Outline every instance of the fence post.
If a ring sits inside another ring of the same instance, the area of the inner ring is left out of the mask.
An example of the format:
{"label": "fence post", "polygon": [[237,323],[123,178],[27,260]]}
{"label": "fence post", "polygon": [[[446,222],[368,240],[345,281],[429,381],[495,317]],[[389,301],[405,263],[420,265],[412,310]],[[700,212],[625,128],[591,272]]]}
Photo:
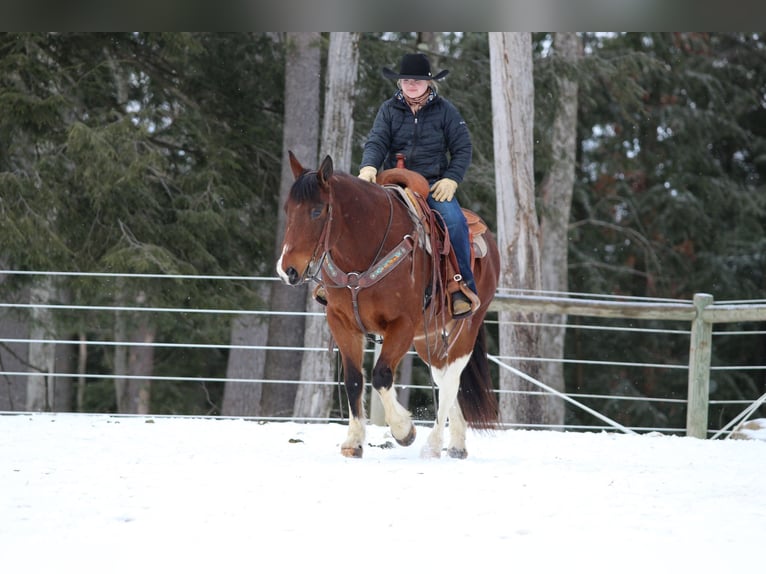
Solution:
{"label": "fence post", "polygon": [[713,296],[705,293],[696,293],[693,299],[693,303],[696,309],[696,316],[692,322],[690,342],[688,385],[687,422],[686,436],[706,439],[707,432],[709,393],[709,384],[712,341],[712,323],[705,321],[703,317],[704,309],[713,303]]}

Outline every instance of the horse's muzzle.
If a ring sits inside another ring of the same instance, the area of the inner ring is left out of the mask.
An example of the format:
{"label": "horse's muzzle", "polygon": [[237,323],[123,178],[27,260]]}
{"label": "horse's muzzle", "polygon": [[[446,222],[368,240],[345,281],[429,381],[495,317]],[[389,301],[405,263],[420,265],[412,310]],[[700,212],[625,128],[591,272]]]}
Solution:
{"label": "horse's muzzle", "polygon": [[284,259],[284,253],[277,262],[276,269],[278,275],[284,283],[294,286],[300,284],[304,279],[303,275],[296,270],[292,265],[288,265],[285,269],[284,265],[287,263]]}
{"label": "horse's muzzle", "polygon": [[287,283],[294,286],[300,283],[302,279],[301,275],[298,272],[295,268],[291,267],[285,270],[285,277],[283,277]]}

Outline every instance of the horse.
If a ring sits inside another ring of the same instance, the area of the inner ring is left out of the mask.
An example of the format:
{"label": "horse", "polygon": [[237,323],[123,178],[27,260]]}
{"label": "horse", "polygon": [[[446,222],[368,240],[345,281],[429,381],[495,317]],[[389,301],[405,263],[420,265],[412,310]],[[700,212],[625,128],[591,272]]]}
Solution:
{"label": "horse", "polygon": [[[395,190],[334,169],[331,157],[327,155],[316,170],[305,169],[290,150],[289,159],[294,180],[284,205],[286,224],[281,252],[276,265],[278,275],[286,285],[297,286],[313,279],[326,287],[326,321],[340,354],[350,414],[347,435],[340,448],[344,457],[362,458],[366,423],[363,399],[366,376],[363,365],[363,353],[370,336],[383,340],[378,358],[372,368],[372,386],[379,394],[391,435],[402,447],[413,444],[417,432],[410,413],[397,401],[394,379],[399,362],[412,346],[427,365],[438,391],[435,423],[420,455],[437,459],[443,450],[443,431],[449,420],[449,457],[467,458],[466,428],[490,430],[497,426],[498,404],[492,386],[486,350],[484,319],[498,284],[500,258],[495,238],[483,225],[484,255],[473,262],[480,305],[468,318],[453,319],[449,311],[446,286],[439,279],[439,259],[444,257],[435,241],[436,229],[429,231]],[[418,173],[398,169],[382,171],[377,182],[385,181],[386,172],[402,172],[428,189],[428,183]]]}

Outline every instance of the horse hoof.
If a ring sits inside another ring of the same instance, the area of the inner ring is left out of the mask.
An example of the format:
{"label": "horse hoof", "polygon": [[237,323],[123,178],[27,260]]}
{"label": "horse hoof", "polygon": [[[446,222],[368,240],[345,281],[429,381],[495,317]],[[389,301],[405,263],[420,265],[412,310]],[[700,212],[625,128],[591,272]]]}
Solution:
{"label": "horse hoof", "polygon": [[448,454],[451,458],[462,459],[467,459],[468,454],[466,449],[461,449],[452,447],[447,450]]}
{"label": "horse hoof", "polygon": [[426,459],[439,459],[441,455],[440,450],[434,449],[428,445],[424,445],[421,451],[421,458]]}
{"label": "horse hoof", "polygon": [[394,437],[398,444],[405,447],[409,446],[415,441],[416,435],[416,429],[415,425],[411,425],[410,429],[407,435],[401,439]]}
{"label": "horse hoof", "polygon": [[363,449],[361,445],[359,446],[341,446],[341,454],[348,458],[362,458],[363,454]]}

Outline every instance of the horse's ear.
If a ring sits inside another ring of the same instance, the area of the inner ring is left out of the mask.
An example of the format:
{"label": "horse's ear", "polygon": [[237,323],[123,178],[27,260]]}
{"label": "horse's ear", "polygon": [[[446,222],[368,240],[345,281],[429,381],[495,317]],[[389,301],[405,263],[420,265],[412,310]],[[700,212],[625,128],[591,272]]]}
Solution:
{"label": "horse's ear", "polygon": [[320,184],[325,185],[329,180],[333,174],[333,162],[331,157],[327,155],[322,162],[319,168],[318,173],[319,180]]}
{"label": "horse's ear", "polygon": [[288,150],[289,160],[291,168],[293,174],[295,179],[296,179],[301,175],[307,171],[300,163],[295,156],[291,150]]}

